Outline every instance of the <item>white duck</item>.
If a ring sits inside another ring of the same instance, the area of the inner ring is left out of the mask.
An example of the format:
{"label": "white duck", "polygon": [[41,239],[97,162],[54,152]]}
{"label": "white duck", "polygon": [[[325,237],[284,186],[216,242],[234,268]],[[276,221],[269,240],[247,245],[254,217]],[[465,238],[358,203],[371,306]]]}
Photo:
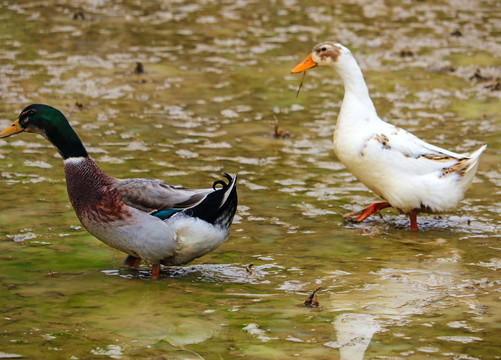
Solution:
{"label": "white duck", "polygon": [[361,70],[350,50],[336,42],[325,42],[316,45],[311,54],[290,72],[299,73],[317,66],[329,67],[337,72],[343,80],[345,91],[334,134],[334,150],[337,156],[353,175],[385,201],[374,203],[360,211],[344,215],[352,220],[361,221],[387,207],[394,207],[409,215],[411,229],[418,230],[417,219],[417,212],[440,213],[453,209],[463,197],[465,192],[471,184],[477,168],[480,154],[484,151],[486,145],[471,153],[460,154],[429,144],[403,129],[394,126],[380,119],[373,104]]}

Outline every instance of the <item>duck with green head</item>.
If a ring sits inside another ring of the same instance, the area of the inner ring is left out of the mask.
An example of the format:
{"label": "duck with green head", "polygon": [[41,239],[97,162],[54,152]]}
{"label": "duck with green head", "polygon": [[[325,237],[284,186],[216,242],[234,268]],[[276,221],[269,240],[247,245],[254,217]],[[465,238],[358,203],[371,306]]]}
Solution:
{"label": "duck with green head", "polygon": [[63,159],[68,193],[72,205],[82,225],[94,236],[108,245],[128,254],[125,264],[136,268],[142,260],[151,265],[153,278],[158,278],[161,265],[180,265],[185,264],[215,249],[226,240],[237,206],[236,177],[225,174],[228,184],[221,180],[214,182],[213,187],[208,189],[191,189],[169,185],[157,180],[138,178],[120,180],[104,173],[88,154],[81,141],[65,117],[59,110],[47,105],[34,104],[25,108],[14,123],[0,133],[0,139],[22,132],[28,132],[40,134],[49,140],[57,149]]}

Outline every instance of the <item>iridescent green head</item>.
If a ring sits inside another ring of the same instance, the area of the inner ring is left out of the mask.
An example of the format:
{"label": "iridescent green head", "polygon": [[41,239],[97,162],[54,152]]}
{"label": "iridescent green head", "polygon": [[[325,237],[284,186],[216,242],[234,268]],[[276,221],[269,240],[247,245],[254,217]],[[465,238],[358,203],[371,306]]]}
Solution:
{"label": "iridescent green head", "polygon": [[58,110],[50,106],[41,104],[32,104],[22,110],[17,120],[10,126],[0,133],[0,138],[4,138],[22,132],[28,132],[40,134],[46,138],[56,147],[63,158],[88,156],[87,152],[77,135],[63,114]]}

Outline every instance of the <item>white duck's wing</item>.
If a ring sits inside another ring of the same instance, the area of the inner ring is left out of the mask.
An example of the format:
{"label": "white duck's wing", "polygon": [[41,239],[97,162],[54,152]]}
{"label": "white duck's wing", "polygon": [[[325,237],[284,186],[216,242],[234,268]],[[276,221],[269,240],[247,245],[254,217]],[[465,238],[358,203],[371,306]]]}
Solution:
{"label": "white duck's wing", "polygon": [[148,212],[171,209],[183,209],[193,207],[199,203],[210,193],[214,191],[213,189],[190,189],[182,187],[178,187],[167,184],[157,180],[141,178],[128,179],[120,180],[116,183],[115,187],[122,196],[122,201],[126,204],[137,209]]}
{"label": "white duck's wing", "polygon": [[407,131],[387,123],[382,124],[370,136],[365,139],[361,152],[362,156],[367,151],[375,152],[375,155],[379,157],[379,161],[386,163],[394,169],[410,174],[421,175],[436,173],[440,177],[456,174],[462,177],[476,164],[481,153],[485,149],[485,145],[471,153],[456,153],[425,142]]}

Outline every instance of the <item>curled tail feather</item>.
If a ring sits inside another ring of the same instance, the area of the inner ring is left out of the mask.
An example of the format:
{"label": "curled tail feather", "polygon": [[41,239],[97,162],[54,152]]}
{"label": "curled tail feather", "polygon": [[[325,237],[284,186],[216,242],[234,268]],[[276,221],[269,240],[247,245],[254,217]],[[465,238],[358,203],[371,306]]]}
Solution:
{"label": "curled tail feather", "polygon": [[[229,228],[233,219],[237,206],[238,201],[236,187],[237,175],[232,176],[228,174],[224,173],[224,177],[228,180],[228,184],[222,180],[218,180],[213,183],[213,187],[215,191],[207,195],[205,199],[201,203],[194,207],[183,211],[186,215],[202,219],[203,220],[214,225],[220,225]],[[219,184],[222,188],[217,188]]]}

